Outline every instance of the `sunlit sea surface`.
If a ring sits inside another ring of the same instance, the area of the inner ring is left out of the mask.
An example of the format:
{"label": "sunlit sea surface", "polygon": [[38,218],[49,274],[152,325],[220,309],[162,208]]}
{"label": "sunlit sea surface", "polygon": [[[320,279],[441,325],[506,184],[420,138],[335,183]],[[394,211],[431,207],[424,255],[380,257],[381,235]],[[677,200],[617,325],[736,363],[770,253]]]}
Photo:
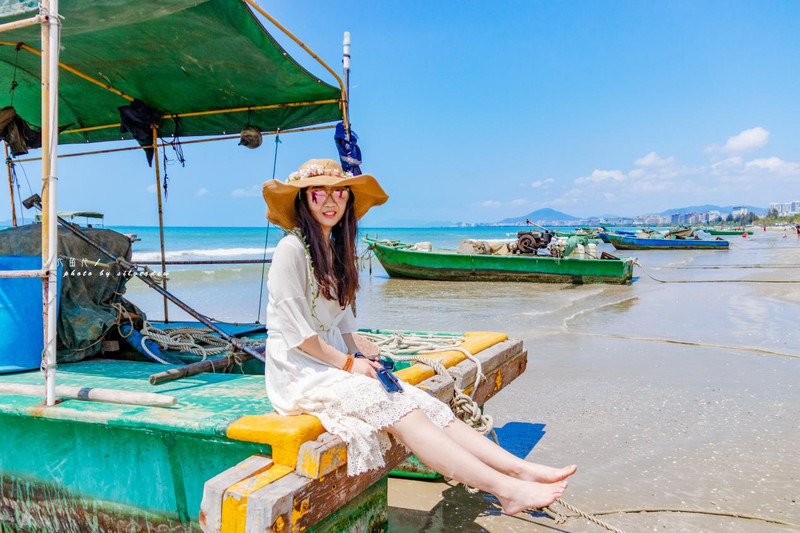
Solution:
{"label": "sunlit sea surface", "polygon": [[[358,307],[360,325],[371,328],[457,332],[492,329],[525,339],[536,335],[537,330],[567,329],[656,336],[723,344],[744,343],[780,349],[799,344],[795,331],[799,285],[788,283],[751,283],[756,280],[777,281],[800,279],[800,244],[794,232],[758,231],[750,237],[730,236],[730,251],[616,251],[611,245],[601,244],[598,249],[620,256],[636,256],[642,267],[634,267],[634,283],[622,286],[599,284],[591,285],[422,281],[389,278],[375,258],[363,262]],[[267,288],[262,289],[262,265],[169,266],[169,290],[201,312],[223,321],[263,321]],[[266,229],[261,228],[166,228],[165,236],[167,260],[261,259],[265,254]],[[382,228],[361,230],[367,235],[410,243],[426,241],[440,248],[456,248],[463,239],[515,239],[518,227],[479,227],[475,228]],[[143,241],[134,243],[133,260],[156,260],[160,257],[157,228],[113,228],[124,233],[136,233]],[[128,297],[152,318],[163,318],[162,298],[134,279],[128,285]],[[268,237],[266,256],[270,256],[283,231],[272,227]],[[181,310],[170,306],[170,320],[188,318]]]}

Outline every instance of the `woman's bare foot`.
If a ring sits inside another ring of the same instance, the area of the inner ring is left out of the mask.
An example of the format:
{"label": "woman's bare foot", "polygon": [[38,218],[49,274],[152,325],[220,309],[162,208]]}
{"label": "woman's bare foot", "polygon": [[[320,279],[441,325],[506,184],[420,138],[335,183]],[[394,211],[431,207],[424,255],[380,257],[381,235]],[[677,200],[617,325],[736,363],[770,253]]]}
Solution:
{"label": "woman's bare foot", "polygon": [[545,507],[551,504],[563,494],[568,485],[568,481],[561,481],[554,483],[541,483],[529,481],[519,481],[519,485],[511,488],[510,494],[506,497],[497,496],[504,513],[512,515],[530,509]]}
{"label": "woman's bare foot", "polygon": [[574,474],[577,470],[577,465],[572,465],[560,468],[556,468],[538,464],[526,462],[524,470],[512,475],[518,479],[543,483],[552,483],[561,481]]}

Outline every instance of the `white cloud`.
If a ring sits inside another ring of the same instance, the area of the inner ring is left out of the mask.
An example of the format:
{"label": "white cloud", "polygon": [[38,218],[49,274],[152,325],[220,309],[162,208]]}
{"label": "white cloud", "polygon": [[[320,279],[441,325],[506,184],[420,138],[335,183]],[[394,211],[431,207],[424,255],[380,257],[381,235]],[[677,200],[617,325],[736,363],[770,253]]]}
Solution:
{"label": "white cloud", "polygon": [[745,130],[734,136],[729,137],[725,145],[721,147],[714,144],[710,145],[705,151],[710,152],[741,153],[754,150],[763,147],[768,143],[770,132],[760,126]]}
{"label": "white cloud", "polygon": [[486,200],[480,204],[483,208],[484,207],[496,208],[501,206],[501,203],[497,201],[490,200]]}
{"label": "white cloud", "polygon": [[643,157],[636,160],[634,163],[637,166],[643,167],[664,166],[672,164],[674,161],[674,157],[663,158],[658,155],[654,150]]}
{"label": "white cloud", "polygon": [[548,178],[544,180],[539,180],[532,182],[531,181],[530,187],[533,188],[545,188],[550,187],[548,186],[554,182],[553,178]]}
{"label": "white cloud", "polygon": [[526,199],[522,198],[518,198],[513,200],[509,203],[513,206],[519,206],[526,205],[530,202]]}
{"label": "white cloud", "polygon": [[157,188],[156,184],[152,184],[147,187],[147,192],[152,194],[156,193]]}
{"label": "white cloud", "polygon": [[572,187],[557,198],[548,201],[548,205],[581,210],[595,215],[600,209],[614,212],[623,205],[635,210],[653,208],[657,210],[691,200],[700,203],[752,203],[756,205],[768,203],[774,195],[786,191],[796,190],[800,179],[800,159],[786,160],[776,156],[753,158],[744,157],[744,152],[767,145],[770,133],[761,127],[747,130],[729,139],[725,146],[714,148],[706,161],[692,166],[682,164],[673,157],[660,156],[657,151],[652,151],[633,161],[630,169],[622,168],[608,170],[598,169],[572,180]]}
{"label": "white cloud", "polygon": [[205,196],[209,193],[208,189],[204,188],[199,188],[196,192],[196,196],[200,197]]}
{"label": "white cloud", "polygon": [[249,197],[253,196],[257,197],[261,195],[261,185],[256,184],[247,189],[239,188],[235,189],[231,192],[231,196],[240,197]]}
{"label": "white cloud", "polygon": [[800,173],[800,165],[797,163],[788,162],[776,157],[769,157],[771,158],[755,159],[744,164],[746,169],[751,169],[766,170],[772,173],[783,175],[796,175]]}
{"label": "white cloud", "polygon": [[713,163],[711,166],[712,169],[717,170],[723,170],[727,168],[735,168],[741,165],[743,160],[741,156],[735,156]]}
{"label": "white cloud", "polygon": [[610,182],[623,182],[626,178],[625,174],[618,170],[603,170],[595,169],[589,177],[580,177],[575,180],[575,184],[580,185],[590,183],[597,184],[595,183]]}

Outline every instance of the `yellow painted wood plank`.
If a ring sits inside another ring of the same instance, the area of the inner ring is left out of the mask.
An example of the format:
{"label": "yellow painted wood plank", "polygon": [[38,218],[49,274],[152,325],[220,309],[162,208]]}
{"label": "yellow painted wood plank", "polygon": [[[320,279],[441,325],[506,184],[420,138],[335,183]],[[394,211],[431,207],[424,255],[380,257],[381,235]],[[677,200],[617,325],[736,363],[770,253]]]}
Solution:
{"label": "yellow painted wood plank", "polygon": [[247,507],[248,498],[251,493],[262,488],[292,472],[293,468],[275,463],[271,468],[261,473],[248,478],[233,485],[226,491],[222,504],[222,521],[220,533],[244,533],[246,525]]}
{"label": "yellow painted wood plank", "polygon": [[278,464],[295,467],[300,446],[305,442],[314,440],[325,431],[322,425],[316,417],[310,415],[282,416],[275,413],[270,413],[263,415],[254,415],[241,417],[227,428],[226,437],[236,440],[269,444],[272,449],[272,459]]}
{"label": "yellow painted wood plank", "polygon": [[[500,342],[507,341],[508,337],[506,334],[494,332],[465,332],[466,340],[459,346],[473,355]],[[416,364],[410,367],[395,372],[398,378],[404,381],[416,385],[436,374],[430,367]],[[444,366],[448,368],[457,364],[465,360],[466,356],[460,351],[456,350],[450,350],[431,354],[430,358],[441,359]]]}

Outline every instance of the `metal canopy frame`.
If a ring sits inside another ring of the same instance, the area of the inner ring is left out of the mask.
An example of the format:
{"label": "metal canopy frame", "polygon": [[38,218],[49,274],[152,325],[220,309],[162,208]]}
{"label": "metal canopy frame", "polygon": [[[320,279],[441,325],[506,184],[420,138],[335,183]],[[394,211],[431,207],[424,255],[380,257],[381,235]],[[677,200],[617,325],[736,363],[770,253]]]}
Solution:
{"label": "metal canopy frame", "polygon": [[[59,16],[59,0],[41,0],[38,7],[39,13],[35,16],[0,24],[0,33],[39,24],[42,47],[40,51],[22,42],[0,41],[0,46],[12,46],[40,56],[41,70],[41,109],[42,157],[16,160],[19,162],[41,160],[41,211],[42,235],[41,246],[42,266],[40,270],[15,271],[0,271],[0,278],[38,278],[42,279],[44,347],[41,368],[45,375],[45,406],[55,405],[57,318],[56,306],[57,296],[57,260],[58,240],[57,233],[58,137],[60,133],[76,133],[89,130],[119,127],[119,123],[58,132],[58,86],[60,69],[80,77],[113,93],[128,101],[134,98],[111,86],[59,61],[61,20]],[[302,48],[335,77],[340,89],[340,99],[244,107],[169,115],[161,118],[174,120],[183,116],[193,116],[312,105],[339,103],[345,131],[349,139],[348,88],[337,74],[321,58],[252,0],[242,0],[249,6],[267,19]],[[166,271],[159,168],[157,151],[167,143],[158,143],[158,130],[153,127],[153,141],[151,147],[155,153],[155,172],[158,194],[162,273]],[[65,157],[141,149],[148,146],[137,146],[117,149],[93,151],[60,156]],[[181,142],[185,144],[230,139],[239,136],[228,135]],[[335,127],[330,125],[279,131],[285,133]],[[13,190],[11,188],[12,217],[16,227]],[[6,144],[5,149],[11,189],[10,160]],[[349,67],[349,34],[347,40],[348,60],[345,67]],[[167,301],[166,296],[164,300],[165,319],[167,319]],[[265,132],[261,135],[271,135],[279,132]],[[166,290],[166,278],[163,283]]]}

